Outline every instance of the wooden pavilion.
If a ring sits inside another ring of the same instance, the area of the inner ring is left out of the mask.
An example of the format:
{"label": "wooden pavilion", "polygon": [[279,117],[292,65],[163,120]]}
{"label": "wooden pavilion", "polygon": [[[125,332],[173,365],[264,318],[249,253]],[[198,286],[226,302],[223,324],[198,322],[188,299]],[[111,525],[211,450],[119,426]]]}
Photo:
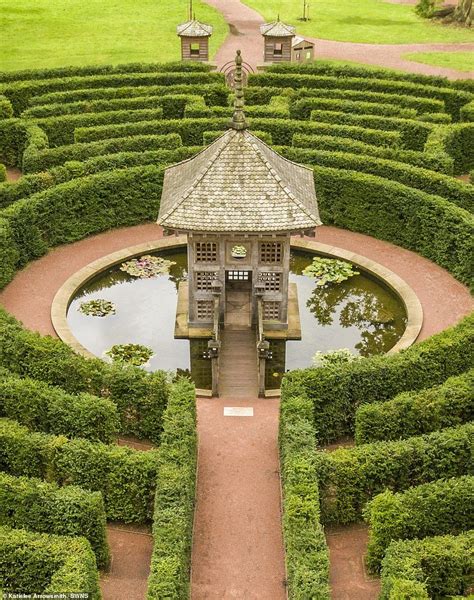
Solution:
{"label": "wooden pavilion", "polygon": [[274,62],[291,61],[292,57],[292,48],[293,40],[296,34],[296,30],[294,26],[283,23],[278,18],[275,22],[263,24],[260,28],[261,33],[264,38],[264,62]]}
{"label": "wooden pavilion", "polygon": [[193,18],[186,22],[177,26],[177,34],[181,40],[181,60],[205,61],[209,61],[209,39],[212,34],[213,28],[211,25],[204,24]]}

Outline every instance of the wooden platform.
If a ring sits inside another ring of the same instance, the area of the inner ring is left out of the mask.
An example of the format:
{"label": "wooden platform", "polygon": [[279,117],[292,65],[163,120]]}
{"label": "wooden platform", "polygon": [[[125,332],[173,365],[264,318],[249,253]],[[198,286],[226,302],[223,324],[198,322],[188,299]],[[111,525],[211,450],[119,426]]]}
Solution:
{"label": "wooden platform", "polygon": [[258,379],[256,345],[256,334],[251,328],[241,330],[222,330],[220,359],[219,364],[219,396],[229,398],[256,398],[258,394]]}

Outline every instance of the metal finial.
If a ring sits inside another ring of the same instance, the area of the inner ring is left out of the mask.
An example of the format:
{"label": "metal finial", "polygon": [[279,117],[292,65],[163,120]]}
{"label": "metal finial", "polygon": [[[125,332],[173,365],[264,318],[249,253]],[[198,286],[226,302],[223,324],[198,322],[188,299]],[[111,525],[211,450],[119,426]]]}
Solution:
{"label": "metal finial", "polygon": [[189,3],[189,19],[190,21],[193,20],[193,0],[190,0]]}
{"label": "metal finial", "polygon": [[236,130],[243,130],[247,128],[247,125],[244,112],[244,98],[242,72],[242,62],[241,51],[237,50],[235,61],[234,82],[235,99],[234,102],[234,111],[232,120],[230,126]]}

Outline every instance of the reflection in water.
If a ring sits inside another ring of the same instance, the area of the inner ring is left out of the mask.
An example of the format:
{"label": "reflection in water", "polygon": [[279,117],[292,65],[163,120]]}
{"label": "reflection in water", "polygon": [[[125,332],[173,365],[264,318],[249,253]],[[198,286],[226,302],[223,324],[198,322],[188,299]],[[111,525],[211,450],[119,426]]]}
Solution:
{"label": "reflection in water", "polygon": [[[152,348],[155,353],[147,370],[163,369],[192,376],[197,386],[205,389],[211,387],[210,361],[202,357],[207,348],[207,340],[174,340],[174,330],[178,284],[187,278],[187,258],[185,249],[154,253],[175,262],[169,273],[149,279],[138,279],[121,271],[118,265],[99,275],[77,292],[68,310],[68,323],[78,341],[99,357],[114,344],[139,343]],[[297,283],[302,335],[302,341],[271,341],[272,360],[266,362],[266,384],[269,389],[279,387],[283,374],[288,370],[309,366],[316,351],[325,352],[340,348],[348,348],[356,354],[367,356],[388,351],[402,335],[406,325],[406,315],[400,300],[387,288],[378,281],[364,274],[355,276],[340,284],[317,287],[315,280],[302,275],[303,269],[312,262],[313,254],[292,252],[290,264],[290,281]],[[100,319],[81,314],[78,310],[80,302],[99,298],[113,301],[117,308],[117,313]]]}

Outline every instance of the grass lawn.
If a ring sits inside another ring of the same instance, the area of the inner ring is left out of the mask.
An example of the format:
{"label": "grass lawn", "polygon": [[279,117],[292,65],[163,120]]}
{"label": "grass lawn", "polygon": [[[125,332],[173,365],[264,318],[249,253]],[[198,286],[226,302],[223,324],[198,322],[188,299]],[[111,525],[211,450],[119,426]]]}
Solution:
{"label": "grass lawn", "polygon": [[242,0],[246,4],[259,12],[269,21],[275,20],[278,14],[282,20],[297,26],[298,33],[322,39],[351,42],[368,43],[395,44],[448,42],[461,42],[474,41],[474,31],[454,26],[443,26],[417,16],[413,6],[387,3],[383,0],[309,0],[310,21],[304,22],[298,20],[303,10],[303,0]]}
{"label": "grass lawn", "polygon": [[403,57],[409,60],[420,63],[449,68],[461,71],[474,72],[474,55],[472,52],[462,51],[457,52],[441,52],[411,53],[403,55]]}
{"label": "grass lawn", "polygon": [[[176,25],[186,20],[188,2],[184,0],[0,0],[0,69],[7,71],[21,69],[55,67],[70,65],[95,64],[116,64],[130,62],[160,62],[180,59],[180,44],[176,32]],[[211,39],[211,53],[215,52],[226,36],[228,28],[221,14],[199,0],[194,1],[194,10],[198,19],[214,26],[214,33]]]}

